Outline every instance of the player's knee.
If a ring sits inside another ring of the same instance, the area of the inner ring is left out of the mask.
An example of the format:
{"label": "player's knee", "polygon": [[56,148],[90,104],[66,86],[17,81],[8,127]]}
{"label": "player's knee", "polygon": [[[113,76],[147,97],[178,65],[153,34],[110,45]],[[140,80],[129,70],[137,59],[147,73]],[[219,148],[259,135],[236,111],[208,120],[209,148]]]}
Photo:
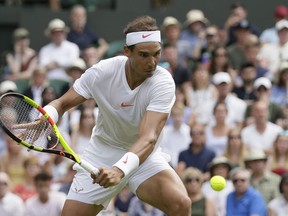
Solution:
{"label": "player's knee", "polygon": [[170,208],[168,215],[178,215],[180,216],[191,215],[191,208],[192,204],[190,198],[186,196],[184,196],[177,200],[178,201],[174,204],[169,206]]}

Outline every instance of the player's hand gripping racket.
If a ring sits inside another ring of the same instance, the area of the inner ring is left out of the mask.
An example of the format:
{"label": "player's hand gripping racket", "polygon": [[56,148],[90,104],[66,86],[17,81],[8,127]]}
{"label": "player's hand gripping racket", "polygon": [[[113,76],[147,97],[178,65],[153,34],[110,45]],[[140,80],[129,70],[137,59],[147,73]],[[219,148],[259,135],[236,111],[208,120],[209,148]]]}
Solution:
{"label": "player's hand gripping racket", "polygon": [[[31,150],[59,155],[66,157],[74,161],[80,165],[86,170],[93,175],[99,175],[99,170],[85,160],[81,160],[79,156],[74,152],[66,142],[60,133],[56,125],[45,110],[34,101],[26,96],[16,93],[6,93],[0,97],[0,124],[4,131],[13,139],[20,144]],[[59,142],[63,147],[63,151],[55,149]]]}

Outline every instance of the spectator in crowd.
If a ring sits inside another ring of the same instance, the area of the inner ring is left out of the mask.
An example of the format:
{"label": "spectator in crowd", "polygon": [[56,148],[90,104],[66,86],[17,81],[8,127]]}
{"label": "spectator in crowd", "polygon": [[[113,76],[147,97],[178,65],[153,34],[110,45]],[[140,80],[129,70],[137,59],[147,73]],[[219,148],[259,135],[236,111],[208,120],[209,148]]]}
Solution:
{"label": "spectator in crowd", "polygon": [[86,47],[82,50],[82,54],[81,55],[85,63],[85,67],[88,68],[92,67],[94,64],[98,63],[101,59],[99,55],[98,50],[94,45],[90,45]]}
{"label": "spectator in crowd", "polygon": [[167,43],[176,46],[178,55],[178,62],[183,66],[187,67],[188,61],[189,56],[191,56],[191,50],[189,47],[189,42],[185,40],[180,40],[181,29],[182,27],[181,23],[174,17],[170,16],[168,16],[164,18],[161,28],[163,36],[163,43],[165,44]]}
{"label": "spectator in crowd", "polygon": [[229,73],[232,80],[233,85],[236,85],[237,78],[237,74],[238,75],[236,70],[232,68],[230,61],[229,61],[227,48],[224,46],[219,46],[214,49],[211,54],[211,62],[209,68],[209,72],[212,76],[218,72],[222,72],[224,71]]}
{"label": "spectator in crowd", "polygon": [[205,130],[206,142],[206,146],[210,149],[215,152],[216,156],[222,155],[224,152],[227,146],[228,135],[229,131],[231,128],[226,122],[227,114],[228,116],[228,111],[227,106],[225,102],[220,101],[215,104],[215,105],[213,109],[213,113],[215,121],[215,125],[207,125]]}
{"label": "spectator in crowd", "polygon": [[24,90],[24,94],[34,100],[36,103],[41,104],[42,104],[42,94],[44,90],[48,85],[49,83],[47,79],[46,78],[46,72],[44,69],[37,67],[33,72],[32,76],[30,79],[30,83],[29,87]]}
{"label": "spectator in crowd", "polygon": [[137,216],[141,215],[146,216],[164,216],[164,213],[158,209],[140,200],[138,197],[135,196],[131,199],[130,204],[128,210],[128,215],[131,216]]}
{"label": "spectator in crowd", "polygon": [[280,181],[280,177],[276,174],[267,169],[267,160],[268,158],[264,151],[260,149],[254,148],[249,151],[245,158],[245,167],[251,171],[251,178],[250,180],[252,187],[260,192],[266,203],[266,204],[279,195],[278,186]]}
{"label": "spectator in crowd", "polygon": [[252,115],[254,119],[254,123],[252,123],[249,125],[243,128],[241,134],[244,144],[246,145],[249,150],[254,148],[263,149],[266,153],[270,153],[274,142],[277,136],[282,129],[281,127],[269,121],[268,122],[269,109],[267,103],[266,103],[262,101],[257,101],[253,104],[252,109]]}
{"label": "spectator in crowd", "polygon": [[24,149],[15,141],[7,135],[5,133],[5,138],[7,145],[7,149],[0,157],[0,171],[7,173],[9,175],[11,182],[11,186],[14,187],[15,185],[23,182],[25,178],[25,170],[23,166],[24,161],[29,157],[28,153],[22,150]]}
{"label": "spectator in crowd", "polygon": [[276,52],[270,53],[272,55],[274,54],[278,56],[279,60],[278,68],[277,68],[278,70],[280,66],[283,62],[288,61],[288,20],[284,19],[282,19],[276,23],[276,29],[278,33],[279,41],[279,42],[276,46]]}
{"label": "spectator in crowd", "polygon": [[[196,44],[192,55],[192,59],[196,62],[201,62],[205,67],[207,70],[210,66],[212,52],[221,45],[219,29],[217,25],[208,25],[205,30],[199,36],[199,40],[197,44]],[[203,48],[202,44],[206,42],[206,44]]]}
{"label": "spectator in crowd", "polygon": [[18,184],[13,187],[12,192],[16,194],[20,197],[21,197],[23,201],[25,201],[29,198],[36,194],[36,191],[34,183],[34,177],[39,173],[41,168],[37,157],[35,156],[30,156],[24,161],[23,166],[25,170],[25,178],[23,182]]}
{"label": "spectator in crowd", "polygon": [[266,209],[265,202],[261,194],[250,185],[250,173],[247,169],[240,167],[233,169],[230,174],[230,179],[232,180],[234,187],[234,191],[228,194],[226,212],[226,216],[244,215],[257,216],[266,216]]}
{"label": "spectator in crowd", "polygon": [[271,171],[281,176],[285,173],[288,172],[288,132],[284,130],[280,132],[276,138],[275,143],[274,141],[271,153],[271,156],[268,162],[268,166]]}
{"label": "spectator in crowd", "polygon": [[211,178],[216,175],[221,176],[226,179],[226,185],[224,189],[220,191],[217,191],[213,190],[210,184],[209,180],[203,183],[202,187],[202,191],[205,197],[212,200],[215,208],[215,216],[222,216],[226,215],[226,201],[228,194],[234,190],[232,182],[229,178],[229,173],[231,169],[231,166],[227,158],[223,156],[218,156],[213,159],[208,165],[209,170],[210,174],[210,178]]}
{"label": "spectator in crowd", "polygon": [[204,177],[202,172],[198,169],[193,167],[188,167],[190,168],[185,169],[183,175],[182,173],[181,178],[184,184],[190,198],[192,202],[192,216],[197,215],[214,216],[215,214],[215,207],[212,200],[208,198],[203,194],[201,189],[204,181]]}
{"label": "spectator in crowd", "polygon": [[167,153],[171,156],[171,160],[170,162],[171,166],[175,168],[177,166],[179,154],[182,151],[188,148],[188,147],[191,142],[190,132],[190,128],[189,125],[184,122],[184,118],[185,106],[182,102],[178,102],[173,105],[171,112],[172,124],[165,125],[162,132],[162,139],[160,143],[160,144],[163,150],[163,152]]}
{"label": "spectator in crowd", "polygon": [[196,63],[194,67],[190,81],[190,85],[187,85],[185,89],[184,88],[184,93],[186,98],[187,104],[191,109],[192,113],[190,117],[190,124],[193,124],[195,122],[205,124],[210,120],[208,118],[211,112],[212,101],[216,100],[218,94],[217,90],[210,80],[210,76],[207,69],[200,63]]}
{"label": "spectator in crowd", "polygon": [[11,190],[11,182],[8,174],[4,172],[0,172],[0,208],[1,216],[25,216],[25,208],[23,200],[18,196],[12,193]]}
{"label": "spectator in crowd", "polygon": [[62,95],[68,91],[71,86],[72,88],[72,86],[77,79],[84,73],[87,68],[85,63],[83,59],[82,58],[78,58],[78,59],[74,61],[72,65],[67,68],[66,71],[70,79],[68,83],[62,87],[61,92],[60,94]]}
{"label": "spectator in crowd", "polygon": [[[247,106],[245,102],[241,99],[240,99],[231,92],[232,90],[232,83],[231,76],[226,72],[219,72],[215,74],[214,74],[212,78],[212,81],[216,87],[218,91],[218,98],[214,101],[213,108],[215,103],[219,101],[226,103],[227,107],[228,113],[226,120],[226,123],[232,127],[237,127],[241,128],[243,124],[244,120],[244,116],[246,109]],[[212,107],[211,112],[211,119],[213,119],[212,114]],[[211,124],[212,122],[214,123],[216,121],[212,121]]]}
{"label": "spectator in crowd", "polygon": [[268,215],[271,216],[283,216],[287,215],[288,209],[288,173],[286,173],[286,174],[282,176],[279,186],[279,190],[281,194],[268,203]]}
{"label": "spectator in crowd", "polygon": [[[171,44],[165,44],[163,45],[162,54],[162,62],[159,64],[161,65],[167,69],[171,74],[175,82],[176,88],[180,87],[178,88],[184,89],[186,84],[188,84],[190,76],[190,74],[187,68],[179,63],[178,58],[178,54],[176,46]],[[162,64],[167,64],[167,66],[166,66]]]}
{"label": "spectator in crowd", "polygon": [[197,168],[203,172],[205,176],[204,175],[205,181],[209,175],[208,171],[207,166],[213,159],[215,157],[215,153],[211,150],[206,147],[205,130],[205,126],[204,126],[200,124],[195,124],[191,126],[190,135],[192,139],[192,142],[188,148],[180,153],[179,155],[178,164],[176,169],[179,175],[183,173],[185,169],[189,167],[193,167]]}
{"label": "spectator in crowd", "polygon": [[6,61],[4,68],[3,75],[2,79],[6,79],[16,81],[14,80],[19,80],[28,79],[31,77],[34,70],[37,66],[37,53],[34,49],[30,47],[30,39],[29,32],[27,29],[23,28],[18,28],[14,30],[13,35],[13,50],[5,55]]}
{"label": "spectator in crowd", "polygon": [[83,50],[90,45],[95,45],[93,46],[97,47],[97,51],[99,59],[101,59],[107,51],[109,47],[108,43],[103,38],[99,37],[97,33],[91,28],[87,25],[87,12],[84,6],[77,4],[75,4],[72,8],[70,12],[70,19],[71,25],[70,30],[67,35],[67,40],[76,44],[77,44],[80,50]]}
{"label": "spectator in crowd", "polygon": [[[192,57],[196,44],[199,42],[201,35],[205,29],[209,22],[207,18],[204,15],[203,11],[196,9],[191,9],[186,15],[186,20],[183,27],[180,37],[181,40],[188,41],[189,43],[190,55],[187,57]],[[201,45],[204,47],[206,43],[206,41]]]}
{"label": "spectator in crowd", "polygon": [[[260,39],[261,43],[265,43],[278,44],[279,40],[277,33],[277,31],[274,24],[274,26],[263,30],[263,31],[260,36]],[[283,19],[287,19],[288,17],[288,11],[286,6],[284,5],[277,5],[274,10],[274,19],[275,23]]]}
{"label": "spectator in crowd", "polygon": [[240,66],[246,61],[244,49],[248,39],[251,37],[251,28],[250,23],[246,20],[242,20],[240,23],[235,26],[235,32],[236,42],[231,45],[227,47],[227,48],[229,59],[233,68],[237,70],[239,70]]}
{"label": "spectator in crowd", "polygon": [[242,84],[242,85],[238,87],[234,87],[232,91],[234,93],[238,96],[237,97],[243,100],[247,103],[247,105],[251,104],[252,102],[256,100],[256,96],[254,91],[254,87],[253,84],[256,78],[257,74],[255,66],[251,63],[249,62],[245,62],[247,63],[242,64],[240,68],[239,73]]}
{"label": "spectator in crowd", "polygon": [[[270,80],[268,78],[264,77],[260,77],[254,81],[253,85],[256,97],[256,101],[261,101],[267,104],[268,108],[268,118],[267,120],[273,123],[276,123],[278,119],[282,119],[286,117],[285,116],[283,112],[283,109],[278,105],[272,102],[271,101],[271,92],[272,84]],[[252,109],[253,103],[249,105],[248,105],[247,109],[245,113],[245,117],[246,125],[249,125],[252,121],[253,123]]]}
{"label": "spectator in crowd", "polygon": [[275,80],[274,84],[271,89],[271,94],[270,98],[271,102],[280,106],[283,108],[284,108],[288,100],[288,95],[287,91],[288,85],[288,62],[285,62],[280,65],[279,73],[277,75],[279,76]]}
{"label": "spectator in crowd", "polygon": [[34,180],[37,193],[37,194],[30,198],[26,200],[25,204],[26,208],[26,215],[29,216],[50,215],[48,216],[58,216],[60,215],[65,202],[66,196],[64,193],[51,190],[51,184],[52,176],[51,176],[46,173],[40,172],[35,176]]}
{"label": "spectator in crowd", "polygon": [[134,195],[128,187],[124,187],[116,196],[114,200],[114,204],[115,210],[119,215],[120,216],[128,216],[128,211],[131,200],[134,196]]}
{"label": "spectator in crowd", "polygon": [[96,116],[94,115],[94,111],[92,108],[88,107],[84,107],[81,111],[80,117],[80,121],[78,127],[79,128],[74,128],[71,135],[71,143],[72,149],[74,149],[77,154],[80,155],[84,152],[85,148],[88,144],[92,133],[93,127],[95,126],[96,122]]}
{"label": "spectator in crowd", "polygon": [[[247,21],[248,15],[248,11],[246,7],[243,3],[239,2],[235,2],[230,5],[230,13],[227,19],[224,24],[224,29],[226,33],[227,43],[226,45],[229,46],[237,41],[235,33],[236,26],[240,24],[243,21]],[[256,35],[259,36],[260,33],[258,27],[251,25],[251,32]]]}
{"label": "spectator in crowd", "polygon": [[231,166],[233,168],[241,166],[242,168],[244,165],[244,158],[246,154],[246,147],[243,142],[241,136],[241,129],[237,128],[234,128],[229,131],[228,136],[227,147],[224,152],[223,155],[224,156],[228,159]]}
{"label": "spectator in crowd", "polygon": [[66,39],[66,34],[67,36],[68,29],[65,23],[60,19],[56,18],[51,20],[48,25],[47,29],[45,31],[45,35],[50,39],[50,43],[47,44],[40,48],[39,55],[39,61],[40,67],[44,68],[47,72],[47,76],[48,80],[54,80],[52,79],[68,81],[70,79],[66,73],[65,69],[68,67],[79,57],[80,53],[78,46],[74,43],[70,42]]}

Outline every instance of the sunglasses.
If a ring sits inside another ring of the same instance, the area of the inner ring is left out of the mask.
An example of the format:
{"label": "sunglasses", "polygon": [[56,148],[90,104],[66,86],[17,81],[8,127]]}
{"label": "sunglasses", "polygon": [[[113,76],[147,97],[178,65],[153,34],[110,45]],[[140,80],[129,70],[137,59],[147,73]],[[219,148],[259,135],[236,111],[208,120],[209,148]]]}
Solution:
{"label": "sunglasses", "polygon": [[243,183],[248,179],[242,179],[238,178],[240,179],[233,179],[233,184],[235,184],[239,182]]}
{"label": "sunglasses", "polygon": [[185,183],[198,182],[196,183],[200,182],[200,179],[199,178],[187,178],[186,180],[185,178]]}

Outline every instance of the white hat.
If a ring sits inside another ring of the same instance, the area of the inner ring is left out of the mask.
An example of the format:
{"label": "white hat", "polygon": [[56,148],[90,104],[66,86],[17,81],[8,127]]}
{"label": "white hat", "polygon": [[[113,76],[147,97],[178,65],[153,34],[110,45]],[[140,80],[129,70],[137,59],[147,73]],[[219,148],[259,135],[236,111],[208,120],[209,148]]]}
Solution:
{"label": "white hat", "polygon": [[162,29],[164,29],[169,26],[174,25],[178,26],[180,27],[181,25],[179,21],[174,17],[170,16],[168,16],[164,18],[162,25]]}
{"label": "white hat", "polygon": [[201,10],[193,9],[194,10],[190,10],[186,15],[186,20],[184,24],[186,26],[188,26],[193,23],[196,22],[200,21],[201,22],[205,24],[209,24],[207,23],[209,22],[207,18],[205,18],[204,14]]}
{"label": "white hat", "polygon": [[60,19],[56,18],[56,19],[51,20],[48,25],[47,29],[45,31],[45,35],[48,36],[49,36],[52,31],[61,31],[68,32],[68,28],[65,23],[65,22]]}
{"label": "white hat", "polygon": [[82,58],[79,58],[75,60],[72,65],[67,68],[66,71],[69,72],[74,69],[75,71],[75,69],[81,71],[85,72],[83,71],[87,68],[85,62]]}
{"label": "white hat", "polygon": [[231,83],[231,78],[229,74],[230,73],[224,72],[216,72],[218,73],[214,74],[212,80],[215,85],[218,85],[222,83]]}
{"label": "white hat", "polygon": [[272,87],[272,83],[271,82],[268,78],[264,77],[259,77],[261,78],[256,79],[254,83],[254,89],[258,89],[260,86],[264,86],[266,89],[270,89]]}
{"label": "white hat", "polygon": [[281,20],[277,22],[275,28],[276,26],[277,31],[279,31],[285,28],[288,29],[288,20],[284,19]]}
{"label": "white hat", "polygon": [[15,82],[8,80],[1,82],[0,87],[0,93],[2,94],[6,93],[10,91],[16,92],[18,91],[17,84],[16,86]]}

